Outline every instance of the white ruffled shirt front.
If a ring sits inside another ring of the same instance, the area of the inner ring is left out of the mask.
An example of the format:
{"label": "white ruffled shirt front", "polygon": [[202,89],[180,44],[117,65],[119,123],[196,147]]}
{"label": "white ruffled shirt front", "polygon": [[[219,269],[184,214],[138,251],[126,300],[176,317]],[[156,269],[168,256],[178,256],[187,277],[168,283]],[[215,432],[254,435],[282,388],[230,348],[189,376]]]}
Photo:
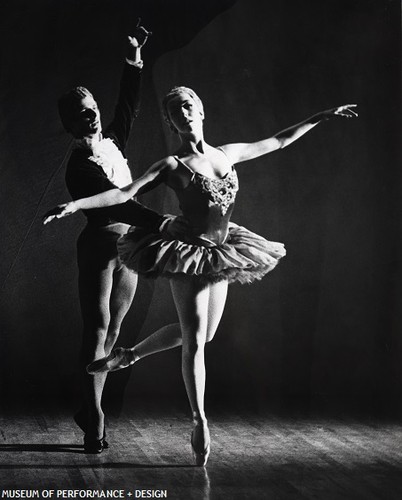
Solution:
{"label": "white ruffled shirt front", "polygon": [[101,167],[110,181],[115,185],[120,188],[124,187],[132,182],[132,178],[127,159],[122,154],[113,141],[109,138],[105,138],[96,143],[91,146],[92,154],[89,158]]}
{"label": "white ruffled shirt front", "polygon": [[127,160],[115,144],[110,138],[104,138],[98,141],[77,141],[80,148],[81,147],[88,148],[92,153],[89,157],[89,159],[101,167],[110,181],[119,188],[121,188],[131,183],[132,179],[131,172],[128,166]]}

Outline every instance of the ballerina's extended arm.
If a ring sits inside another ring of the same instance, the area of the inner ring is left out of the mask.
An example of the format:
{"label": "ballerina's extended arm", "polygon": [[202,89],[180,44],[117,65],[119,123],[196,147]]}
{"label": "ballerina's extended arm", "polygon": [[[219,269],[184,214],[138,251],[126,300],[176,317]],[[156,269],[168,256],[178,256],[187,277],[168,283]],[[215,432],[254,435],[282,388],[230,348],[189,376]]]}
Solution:
{"label": "ballerina's extended arm", "polygon": [[301,137],[322,121],[336,117],[345,118],[352,118],[358,116],[354,108],[358,106],[354,104],[350,104],[334,108],[320,112],[295,125],[283,130],[271,137],[263,140],[251,143],[237,143],[224,145],[222,147],[232,163],[238,163],[256,158],[287,146]]}
{"label": "ballerina's extended arm", "polygon": [[120,189],[116,188],[97,194],[93,196],[79,199],[65,204],[59,205],[46,213],[43,217],[43,223],[46,224],[55,219],[66,217],[71,215],[79,210],[84,210],[107,207],[124,203],[140,192],[144,192],[154,188],[164,180],[164,174],[171,163],[166,159],[153,164],[146,173],[128,185]]}

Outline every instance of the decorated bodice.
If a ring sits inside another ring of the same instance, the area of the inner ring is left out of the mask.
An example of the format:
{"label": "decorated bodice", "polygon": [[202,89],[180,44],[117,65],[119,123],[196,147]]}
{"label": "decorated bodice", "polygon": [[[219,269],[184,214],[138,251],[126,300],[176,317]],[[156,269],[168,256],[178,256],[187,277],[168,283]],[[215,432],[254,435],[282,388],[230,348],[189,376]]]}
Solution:
{"label": "decorated bodice", "polygon": [[206,195],[213,204],[219,207],[222,217],[226,214],[229,208],[235,201],[236,195],[239,188],[237,174],[233,167],[232,172],[230,172],[221,179],[214,179],[195,172],[191,182],[197,185],[202,192]]}
{"label": "decorated bodice", "polygon": [[177,158],[178,161],[188,169],[191,174],[190,183],[183,189],[175,189],[183,215],[189,220],[193,227],[194,236],[214,245],[222,243],[226,238],[228,231],[228,226],[239,186],[237,174],[234,167],[223,177],[218,179],[210,178],[192,170],[185,164]]}

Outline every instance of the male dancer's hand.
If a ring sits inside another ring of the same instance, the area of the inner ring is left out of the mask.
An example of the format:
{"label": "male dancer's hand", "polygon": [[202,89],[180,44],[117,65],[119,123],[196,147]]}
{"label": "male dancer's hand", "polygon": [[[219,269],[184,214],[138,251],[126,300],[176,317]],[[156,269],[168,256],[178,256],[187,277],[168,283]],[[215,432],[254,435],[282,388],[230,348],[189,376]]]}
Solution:
{"label": "male dancer's hand", "polygon": [[152,33],[148,31],[142,26],[140,24],[140,18],[132,36],[128,36],[128,49],[127,58],[128,62],[134,63],[136,65],[140,65],[142,68],[141,52],[141,48],[146,42],[148,38]]}
{"label": "male dancer's hand", "polygon": [[128,36],[129,42],[130,45],[134,48],[141,48],[146,42],[148,38],[148,37],[152,35],[152,32],[148,31],[147,29],[140,25],[141,19],[138,19],[137,26],[135,27],[134,32],[132,36]]}

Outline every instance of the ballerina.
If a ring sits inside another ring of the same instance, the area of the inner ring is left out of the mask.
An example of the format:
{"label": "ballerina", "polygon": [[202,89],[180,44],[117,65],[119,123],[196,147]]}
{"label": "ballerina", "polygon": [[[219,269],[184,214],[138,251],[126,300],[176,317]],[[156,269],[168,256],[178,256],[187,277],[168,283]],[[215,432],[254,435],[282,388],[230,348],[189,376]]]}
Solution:
{"label": "ballerina", "polygon": [[124,203],[133,196],[149,190],[163,182],[173,190],[180,203],[181,210],[190,227],[177,238],[172,238],[140,228],[133,228],[118,241],[120,259],[130,269],[144,276],[169,278],[180,325],[181,336],[173,335],[171,331],[152,335],[133,348],[117,348],[108,355],[87,366],[88,373],[101,373],[121,369],[152,353],[182,344],[182,373],[192,413],[194,426],[191,436],[191,444],[196,465],[205,466],[210,453],[210,437],[204,406],[205,379],[204,346],[214,338],[225,306],[228,284],[232,282],[248,283],[261,278],[275,267],[286,252],[283,244],[270,241],[230,221],[238,189],[238,180],[234,164],[250,160],[288,146],[321,122],[335,117],[346,118],[356,117],[356,105],[346,105],[323,111],[266,139],[251,143],[233,143],[214,148],[205,141],[203,131],[204,111],[202,102],[193,90],[185,87],[174,87],[163,100],[164,117],[171,129],[179,136],[181,143],[176,153],[157,162],[142,176],[125,187],[61,205],[46,214],[45,222],[70,215],[81,209],[99,208]]}

